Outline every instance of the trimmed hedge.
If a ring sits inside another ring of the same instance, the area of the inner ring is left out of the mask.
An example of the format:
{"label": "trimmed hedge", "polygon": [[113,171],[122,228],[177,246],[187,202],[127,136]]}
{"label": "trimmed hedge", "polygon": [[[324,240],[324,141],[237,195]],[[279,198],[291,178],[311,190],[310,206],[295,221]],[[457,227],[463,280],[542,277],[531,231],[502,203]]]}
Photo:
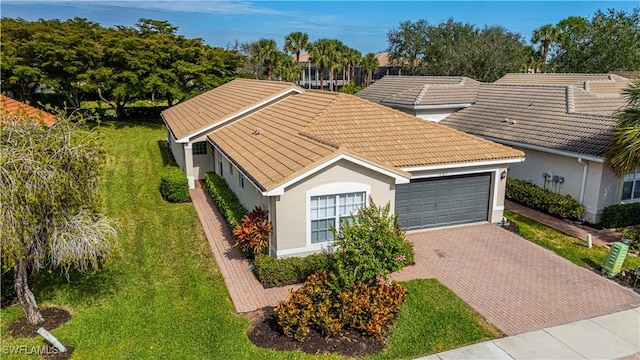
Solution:
{"label": "trimmed hedge", "polygon": [[190,200],[188,182],[187,178],[183,172],[179,167],[169,166],[164,169],[161,175],[160,191],[164,199],[171,202],[186,202]]}
{"label": "trimmed hedge", "polygon": [[616,228],[636,225],[640,225],[640,203],[631,203],[627,204],[618,204],[605,207],[601,216],[601,225],[607,228]]}
{"label": "trimmed hedge", "polygon": [[298,257],[294,257],[278,259],[264,254],[256,256],[254,264],[254,273],[263,286],[267,288],[271,287],[302,283],[312,274],[321,269],[329,269],[331,259],[329,254],[324,253],[310,255],[303,258]]}
{"label": "trimmed hedge", "polygon": [[241,205],[236,195],[228,186],[225,180],[212,171],[205,174],[205,186],[212,199],[224,217],[230,229],[233,231],[236,226],[241,223],[243,217],[248,214],[248,210]]}
{"label": "trimmed hedge", "polygon": [[507,178],[506,191],[506,198],[513,201],[539,211],[561,218],[574,220],[579,219],[580,215],[584,212],[584,206],[574,199],[569,195],[561,195],[539,187],[526,181],[517,179]]}

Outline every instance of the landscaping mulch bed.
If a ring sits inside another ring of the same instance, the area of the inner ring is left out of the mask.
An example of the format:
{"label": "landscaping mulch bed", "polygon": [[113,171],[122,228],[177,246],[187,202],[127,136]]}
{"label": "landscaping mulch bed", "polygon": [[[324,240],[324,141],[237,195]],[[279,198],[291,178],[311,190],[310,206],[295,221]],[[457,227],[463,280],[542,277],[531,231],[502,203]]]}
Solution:
{"label": "landscaping mulch bed", "polygon": [[346,331],[342,336],[328,339],[317,332],[312,330],[304,341],[300,342],[283,334],[276,321],[273,313],[272,308],[268,307],[254,312],[248,315],[250,321],[250,325],[247,334],[249,338],[257,347],[268,348],[280,351],[293,351],[297,350],[311,354],[336,353],[344,356],[357,357],[378,353],[384,350],[386,343],[386,337],[379,339],[374,337],[366,336],[354,331]]}
{"label": "landscaping mulch bed", "polygon": [[29,324],[24,316],[20,318],[15,322],[9,325],[8,332],[12,337],[34,337],[38,336],[37,331],[38,328],[42,327],[49,331],[58,327],[71,319],[71,313],[65,309],[58,307],[47,307],[40,309],[40,311],[44,319],[44,321],[35,325]]}

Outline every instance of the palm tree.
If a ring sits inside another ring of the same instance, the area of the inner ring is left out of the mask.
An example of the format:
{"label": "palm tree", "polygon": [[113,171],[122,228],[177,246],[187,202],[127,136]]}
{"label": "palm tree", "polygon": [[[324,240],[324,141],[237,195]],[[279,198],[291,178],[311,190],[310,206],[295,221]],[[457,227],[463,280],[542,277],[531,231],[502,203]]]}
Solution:
{"label": "palm tree", "polygon": [[300,74],[303,69],[302,65],[298,62],[297,62],[291,57],[284,54],[278,60],[274,68],[274,75],[283,81],[293,82],[298,79]]}
{"label": "palm tree", "polygon": [[379,61],[376,56],[376,55],[372,53],[368,53],[363,57],[361,61],[361,65],[365,74],[365,86],[369,86],[371,81],[372,73],[378,70],[379,66]]}
{"label": "palm tree", "polygon": [[628,105],[618,116],[616,129],[614,130],[612,142],[605,155],[605,162],[616,175],[621,176],[631,171],[640,165],[640,77],[628,84],[630,86],[623,91],[628,100]]}
{"label": "palm tree", "polygon": [[265,73],[268,80],[271,80],[273,69],[280,53],[274,40],[262,38],[255,42],[250,45],[251,49],[251,55],[257,63],[260,63],[264,68]]}
{"label": "palm tree", "polygon": [[361,52],[355,49],[349,49],[348,56],[347,55],[348,61],[348,82],[351,82],[351,79],[355,77],[355,69],[356,67],[359,63],[362,56]]}
{"label": "palm tree", "polygon": [[334,84],[334,79],[337,83],[337,74],[334,73],[342,67],[342,53],[346,47],[343,43],[335,39],[331,40],[330,65],[329,63],[330,77],[330,91],[337,91],[337,84]]}
{"label": "palm tree", "polygon": [[539,43],[542,50],[542,57],[541,71],[544,72],[547,59],[548,52],[551,45],[559,41],[560,34],[558,28],[551,24],[546,24],[535,30],[534,31],[531,40],[533,44]]}
{"label": "palm tree", "polygon": [[[308,50],[309,40],[308,34],[300,32],[292,32],[285,37],[284,50],[289,53],[292,53],[296,55],[296,62],[299,63],[300,61],[300,53],[304,50]],[[298,80],[299,80],[300,75],[299,73]]]}
{"label": "palm tree", "polygon": [[320,81],[320,89],[324,88],[323,78],[324,80],[324,70],[331,66],[332,60],[331,61],[332,53],[332,43],[330,39],[319,39],[314,42],[309,44],[309,49],[310,59],[316,66],[318,70]]}

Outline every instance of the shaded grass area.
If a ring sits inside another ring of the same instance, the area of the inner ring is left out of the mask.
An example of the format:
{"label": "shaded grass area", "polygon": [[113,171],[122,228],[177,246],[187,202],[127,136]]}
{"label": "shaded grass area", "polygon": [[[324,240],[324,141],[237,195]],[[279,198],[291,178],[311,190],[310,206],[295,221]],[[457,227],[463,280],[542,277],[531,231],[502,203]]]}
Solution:
{"label": "shaded grass area", "polygon": [[[588,248],[582,243],[577,242],[577,239],[546,226],[526,217],[507,210],[505,210],[505,217],[510,221],[515,221],[518,226],[520,234],[522,237],[554,252],[555,253],[580,266],[598,269],[603,266],[609,253],[609,249],[604,247],[596,247]],[[623,269],[630,269],[640,267],[640,257],[631,256],[627,256],[623,265]]]}
{"label": "shaded grass area", "polygon": [[[192,203],[166,203],[159,194],[159,174],[164,165],[171,162],[160,143],[167,133],[161,125],[118,122],[102,124],[97,130],[105,134],[108,154],[102,190],[107,214],[116,221],[119,234],[119,249],[109,260],[100,272],[86,275],[71,273],[68,283],[57,270],[43,271],[37,275],[32,287],[40,306],[53,304],[69,309],[73,316],[69,322],[51,332],[64,344],[74,348],[73,359],[309,359],[319,357],[297,352],[280,352],[256,347],[245,335],[249,322],[242,316],[236,314],[223,280],[200,225]],[[395,325],[386,351],[373,357],[377,359],[406,358],[429,354],[497,337],[498,332],[489,327],[478,315],[453,293],[435,280],[418,280],[404,283],[410,293]],[[6,333],[8,325],[24,314],[18,304],[1,309],[0,326],[3,346],[43,346],[42,338],[11,338]],[[39,358],[37,354],[2,354],[3,359]],[[340,358],[334,355],[323,355],[319,358]]]}

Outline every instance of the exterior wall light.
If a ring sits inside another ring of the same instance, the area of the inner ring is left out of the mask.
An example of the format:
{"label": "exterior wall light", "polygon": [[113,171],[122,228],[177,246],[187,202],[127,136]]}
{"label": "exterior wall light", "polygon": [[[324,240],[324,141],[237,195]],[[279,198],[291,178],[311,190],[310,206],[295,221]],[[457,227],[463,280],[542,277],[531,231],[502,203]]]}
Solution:
{"label": "exterior wall light", "polygon": [[500,176],[501,180],[504,180],[507,176],[507,172],[503,170]]}

